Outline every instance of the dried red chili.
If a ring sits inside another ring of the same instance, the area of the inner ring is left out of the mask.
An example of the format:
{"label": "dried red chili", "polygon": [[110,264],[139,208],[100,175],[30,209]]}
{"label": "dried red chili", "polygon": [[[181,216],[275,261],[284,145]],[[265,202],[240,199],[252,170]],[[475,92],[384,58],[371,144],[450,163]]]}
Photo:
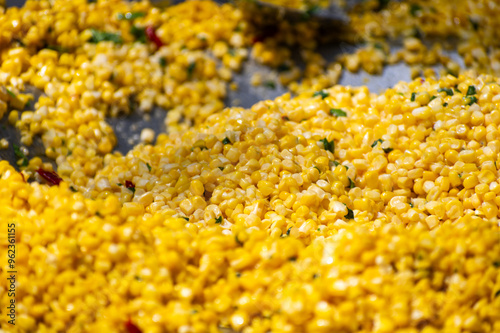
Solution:
{"label": "dried red chili", "polygon": [[35,171],[50,184],[53,185],[59,185],[62,180],[62,179],[58,174],[53,171],[46,171],[40,168]]}
{"label": "dried red chili", "polygon": [[127,180],[125,182],[125,187],[134,193],[135,193],[135,186],[131,181]]}
{"label": "dried red chili", "polygon": [[164,45],[160,38],[157,35],[153,26],[147,26],[145,30],[147,36],[150,41],[152,42],[159,48]]}
{"label": "dried red chili", "polygon": [[142,333],[142,331],[129,319],[125,324],[125,328],[126,328],[128,333]]}

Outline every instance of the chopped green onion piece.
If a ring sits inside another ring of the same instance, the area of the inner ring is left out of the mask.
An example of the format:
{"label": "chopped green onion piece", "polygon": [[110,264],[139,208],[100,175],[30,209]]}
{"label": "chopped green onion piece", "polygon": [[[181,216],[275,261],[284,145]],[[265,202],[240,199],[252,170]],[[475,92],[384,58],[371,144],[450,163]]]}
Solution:
{"label": "chopped green onion piece", "polygon": [[454,95],[453,90],[450,88],[440,88],[436,91],[439,92],[446,92],[447,95],[452,96]]}
{"label": "chopped green onion piece", "polygon": [[354,213],[352,209],[351,211],[351,209],[347,207],[348,212],[344,217],[348,219],[354,219]]}
{"label": "chopped green onion piece", "polygon": [[472,85],[470,86],[469,86],[467,91],[466,96],[474,95],[476,94],[476,90],[474,86]]}
{"label": "chopped green onion piece", "polygon": [[335,152],[334,141],[329,141],[325,138],[319,141],[322,142],[325,150],[327,150],[333,153]]}
{"label": "chopped green onion piece", "polygon": [[333,116],[340,117],[346,117],[347,115],[348,114],[344,111],[340,109],[338,109],[334,108],[330,110],[330,114]]}
{"label": "chopped green onion piece", "polygon": [[222,141],[222,142],[224,145],[229,144],[232,142],[228,139],[230,138],[225,137]]}
{"label": "chopped green onion piece", "polygon": [[329,96],[329,93],[322,90],[321,91],[317,91],[313,93],[313,97],[321,96],[322,99],[324,99]]}
{"label": "chopped green onion piece", "polygon": [[215,218],[215,223],[217,224],[221,224],[222,222],[222,216],[218,216],[220,217]]}
{"label": "chopped green onion piece", "polygon": [[415,102],[416,94],[414,91],[411,95],[411,99],[412,103],[414,100]]}
{"label": "chopped green onion piece", "polygon": [[380,139],[375,140],[372,144],[371,147],[373,148],[378,144],[376,143],[381,143],[382,145],[383,141],[383,140],[379,138]]}

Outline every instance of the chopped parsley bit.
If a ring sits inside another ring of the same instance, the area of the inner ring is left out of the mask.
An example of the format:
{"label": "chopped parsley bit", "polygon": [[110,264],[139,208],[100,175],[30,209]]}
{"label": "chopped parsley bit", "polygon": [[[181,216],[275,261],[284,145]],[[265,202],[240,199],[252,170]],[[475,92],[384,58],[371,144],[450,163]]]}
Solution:
{"label": "chopped parsley bit", "polygon": [[189,222],[189,218],[187,217],[181,217],[188,222]]}
{"label": "chopped parsley bit", "polygon": [[394,150],[392,149],[394,148],[383,148],[383,151],[388,154],[389,153]]}
{"label": "chopped parsley bit", "polygon": [[349,170],[349,167],[346,165],[343,166],[347,169],[345,170]]}
{"label": "chopped parsley bit", "polygon": [[330,110],[330,114],[333,116],[340,117],[346,117],[347,115],[348,114],[344,111],[340,109],[338,109],[334,108]]}
{"label": "chopped parsley bit", "polygon": [[188,78],[191,78],[193,74],[194,70],[196,66],[196,62],[192,62],[188,65],[187,70]]}
{"label": "chopped parsley bit", "polygon": [[371,147],[374,148],[377,144],[378,143],[382,144],[383,142],[383,140],[379,138],[380,139],[375,140],[372,144]]}
{"label": "chopped parsley bit", "polygon": [[298,259],[297,258],[296,256],[293,256],[289,258],[289,261],[294,262]]}
{"label": "chopped parsley bit", "polygon": [[79,192],[72,186],[69,187],[72,192]]}
{"label": "chopped parsley bit", "polygon": [[23,153],[18,145],[14,144],[13,145],[14,152],[15,156],[19,159],[22,159],[21,167],[25,167],[29,165],[28,159],[24,153]]}
{"label": "chopped parsley bit", "polygon": [[410,12],[411,16],[416,17],[418,13],[419,12],[423,9],[422,8],[420,5],[416,4],[411,4],[410,8]]}
{"label": "chopped parsley bit", "polygon": [[440,88],[436,91],[439,92],[446,92],[447,95],[452,96],[454,95],[453,90],[450,88]]}
{"label": "chopped parsley bit", "polygon": [[448,105],[449,104],[445,102],[444,104],[443,102],[443,107],[447,107]]}
{"label": "chopped parsley bit", "polygon": [[218,216],[220,217],[215,218],[215,223],[217,224],[221,224],[222,222],[222,216]]}
{"label": "chopped parsley bit", "polygon": [[314,92],[313,97],[321,96],[322,99],[324,99],[329,96],[329,93],[322,90],[320,91],[318,91]]}
{"label": "chopped parsley bit", "polygon": [[460,174],[462,173],[458,174],[459,178],[462,178],[462,174]]}
{"label": "chopped parsley bit", "polygon": [[319,228],[316,230],[319,232],[322,230]]}
{"label": "chopped parsley bit", "polygon": [[292,228],[291,226],[287,231],[286,234],[286,236],[289,236],[290,234],[290,232]]}
{"label": "chopped parsley bit", "polygon": [[92,36],[89,41],[91,43],[98,43],[104,41],[110,41],[115,43],[120,44],[122,43],[122,39],[119,33],[113,33],[104,31],[100,31],[95,29],[91,29],[91,32]]}
{"label": "chopped parsley bit", "polygon": [[167,61],[165,57],[161,57],[159,60],[159,63],[161,67],[166,67],[167,63]]}
{"label": "chopped parsley bit", "polygon": [[500,268],[500,261],[497,261],[493,262],[493,264],[496,268]]}
{"label": "chopped parsley bit", "polygon": [[123,184],[121,183],[116,183],[117,186],[123,186]]}
{"label": "chopped parsley bit", "polygon": [[321,169],[320,171],[319,167],[315,166],[312,167],[316,169],[321,173]]}
{"label": "chopped parsley bit", "polygon": [[331,161],[334,166],[337,166],[341,164],[337,161]]}
{"label": "chopped parsley bit", "polygon": [[262,84],[266,87],[272,89],[276,89],[276,84],[272,81],[266,81]]}
{"label": "chopped parsley bit", "polygon": [[7,93],[13,98],[17,98],[16,94],[15,94],[10,90],[6,88]]}
{"label": "chopped parsley bit", "polygon": [[320,276],[318,275],[320,274],[316,273],[314,274],[313,275],[313,279],[316,279]]}
{"label": "chopped parsley bit", "polygon": [[128,12],[124,14],[120,13],[117,14],[117,19],[120,20],[133,20],[140,17],[144,17],[146,14],[143,12]]}
{"label": "chopped parsley bit", "polygon": [[135,278],[134,279],[138,281],[142,281],[141,277],[137,275],[133,277]]}
{"label": "chopped parsley bit", "polygon": [[237,235],[235,235],[235,240],[238,245],[242,246],[243,244],[244,243],[239,240]]}
{"label": "chopped parsley bit", "polygon": [[476,91],[475,86],[471,85],[472,86],[469,86],[467,91],[466,96],[475,95],[476,93]]}
{"label": "chopped parsley bit", "polygon": [[224,145],[229,144],[231,144],[231,140],[230,142],[229,138],[225,137],[222,141],[222,142]]}
{"label": "chopped parsley bit", "polygon": [[347,207],[348,212],[344,217],[347,219],[354,219],[354,213],[352,209],[351,211],[351,209]]}
{"label": "chopped parsley bit", "polygon": [[146,43],[147,41],[146,29],[145,28],[141,28],[134,25],[132,25],[130,29],[130,33],[134,36],[137,41],[141,43]]}
{"label": "chopped parsley bit", "polygon": [[240,276],[241,278],[241,273],[240,272],[236,272],[235,275],[235,276],[239,278]]}
{"label": "chopped parsley bit", "polygon": [[499,296],[500,296],[500,289],[498,290],[497,290],[494,296],[495,298]]}
{"label": "chopped parsley bit", "polygon": [[334,141],[329,141],[325,138],[319,141],[322,142],[325,150],[327,150],[333,153],[334,153],[335,149],[334,145]]}
{"label": "chopped parsley bit", "polygon": [[101,213],[98,211],[96,211],[95,215],[99,217],[102,217]]}
{"label": "chopped parsley bit", "polygon": [[224,167],[218,167],[222,172],[224,169]]}
{"label": "chopped parsley bit", "polygon": [[414,208],[414,207],[413,203],[409,202],[410,207],[413,208]]}
{"label": "chopped parsley bit", "polygon": [[292,68],[289,65],[285,64],[281,64],[277,67],[277,71],[280,72],[285,72],[290,70]]}
{"label": "chopped parsley bit", "polygon": [[153,170],[152,169],[152,168],[149,163],[146,163],[146,165],[149,171]]}
{"label": "chopped parsley bit", "polygon": [[353,180],[349,177],[348,176],[349,182],[349,188],[351,189],[355,187],[355,184]]}
{"label": "chopped parsley bit", "polygon": [[437,96],[433,95],[432,97],[431,95],[430,101],[431,101],[437,98]]}
{"label": "chopped parsley bit", "polygon": [[374,43],[374,48],[378,49],[382,51],[384,51],[383,45],[381,43],[377,42]]}
{"label": "chopped parsley bit", "polygon": [[412,103],[414,100],[415,102],[416,94],[414,91],[411,95],[411,99]]}
{"label": "chopped parsley bit", "polygon": [[127,180],[125,183],[125,187],[131,191],[133,192],[131,193],[135,193],[135,186],[131,181]]}
{"label": "chopped parsley bit", "polygon": [[474,96],[468,96],[464,98],[467,100],[466,105],[471,105],[475,103],[477,103],[478,99]]}

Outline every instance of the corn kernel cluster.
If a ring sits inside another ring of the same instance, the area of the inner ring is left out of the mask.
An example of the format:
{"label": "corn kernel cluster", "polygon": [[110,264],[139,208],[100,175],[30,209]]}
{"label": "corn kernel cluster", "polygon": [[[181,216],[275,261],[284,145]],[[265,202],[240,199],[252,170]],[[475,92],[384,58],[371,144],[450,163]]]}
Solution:
{"label": "corn kernel cluster", "polygon": [[[49,156],[56,160],[61,179],[49,187],[34,170],[53,170],[38,157],[27,159],[25,147],[14,147],[22,172],[0,160],[0,224],[16,223],[18,281],[16,327],[10,326],[1,306],[0,327],[13,332],[217,332],[224,328],[246,333],[283,332],[416,332],[500,332],[500,154],[500,80],[493,76],[465,73],[403,82],[377,96],[366,89],[338,86],[323,90],[337,80],[342,66],[376,73],[391,60],[386,44],[371,43],[357,54],[328,65],[316,51],[314,22],[295,25],[282,22],[276,35],[254,43],[250,56],[274,68],[289,63],[290,51],[283,43],[299,44],[308,63],[303,74],[289,67],[280,79],[299,95],[286,94],[272,101],[262,101],[249,108],[222,108],[226,82],[246,57],[256,29],[239,9],[206,1],[193,1],[161,10],[146,3],[63,1],[29,1],[22,9],[8,9],[0,18],[0,117],[8,112],[8,122],[21,130],[23,144],[29,145],[34,135],[41,135]],[[141,143],[125,156],[112,152],[116,139],[105,117],[130,111],[130,96],[145,112],[156,104],[168,109],[169,133],[158,134],[144,130]],[[430,64],[446,60],[437,47],[429,54],[420,39],[405,40],[405,62]],[[45,92],[32,111],[21,111],[32,96],[20,92],[32,84]],[[0,266],[0,304],[8,303],[5,261]],[[0,232],[0,257],[7,258],[7,235]],[[399,10],[389,3],[389,14],[397,15]],[[302,39],[292,34],[302,30]]]}

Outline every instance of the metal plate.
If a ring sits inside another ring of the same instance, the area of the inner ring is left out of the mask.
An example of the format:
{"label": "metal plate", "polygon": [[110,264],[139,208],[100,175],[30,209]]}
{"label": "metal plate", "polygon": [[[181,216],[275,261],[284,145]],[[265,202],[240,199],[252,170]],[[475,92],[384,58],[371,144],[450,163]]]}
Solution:
{"label": "metal plate", "polygon": [[[165,132],[164,119],[167,111],[156,106],[148,115],[138,112],[132,112],[131,114],[107,119],[108,123],[112,126],[116,134],[118,143],[115,149],[123,154],[127,153],[135,144],[139,143],[139,137],[143,128],[152,128],[157,134]],[[233,75],[233,81],[238,84],[239,89],[235,91],[228,89],[225,105],[229,107],[234,106],[250,107],[257,102],[266,99],[272,99],[287,92],[286,88],[278,84],[275,90],[261,86],[254,87],[250,83],[250,77],[257,72],[265,73],[270,71],[268,67],[259,64],[250,59],[244,63],[242,71]],[[365,72],[351,73],[347,71],[343,71],[339,84],[344,85],[360,86],[365,85],[372,91],[378,93],[400,81],[407,81],[411,79],[409,66],[402,63],[385,67],[382,74],[377,76],[370,75]],[[13,143],[19,145],[20,133],[8,123],[6,115],[0,122],[0,138],[7,138],[10,143],[10,148],[6,150],[0,150],[0,159],[5,159],[14,165],[16,160],[12,147]],[[337,56],[344,53],[352,53],[358,47],[341,42],[324,45],[320,47],[319,51],[329,63],[334,61]],[[29,147],[29,157],[40,156],[45,161],[51,161],[44,155],[45,149],[39,137],[35,137],[33,145]],[[7,6],[20,6],[24,5],[24,0],[7,0]],[[30,88],[36,97],[40,95],[40,91]],[[458,57],[454,53],[453,57],[456,61]]]}

